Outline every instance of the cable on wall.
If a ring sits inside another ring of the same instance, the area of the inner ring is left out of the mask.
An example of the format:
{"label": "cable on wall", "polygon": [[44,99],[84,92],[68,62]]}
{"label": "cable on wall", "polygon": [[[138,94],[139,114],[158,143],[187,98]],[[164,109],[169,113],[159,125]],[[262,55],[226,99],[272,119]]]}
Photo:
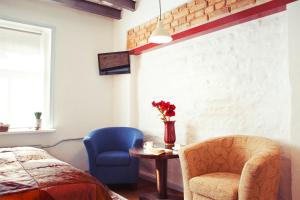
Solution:
{"label": "cable on wall", "polygon": [[[66,142],[74,141],[78,141],[83,139],[81,136],[80,138],[76,138],[64,139],[59,141],[52,145],[40,145],[42,144],[36,145],[23,145],[21,146],[26,146],[40,148],[45,149],[52,148],[59,145],[60,144]],[[5,147],[0,147],[1,148],[6,148],[17,147],[19,146],[9,146]]]}
{"label": "cable on wall", "polygon": [[48,145],[42,146],[42,144],[40,148],[46,149],[47,148],[51,148],[57,146],[62,143],[64,142],[75,141],[81,140],[84,138],[73,138],[69,139],[65,139],[61,140],[56,143],[52,145]]}

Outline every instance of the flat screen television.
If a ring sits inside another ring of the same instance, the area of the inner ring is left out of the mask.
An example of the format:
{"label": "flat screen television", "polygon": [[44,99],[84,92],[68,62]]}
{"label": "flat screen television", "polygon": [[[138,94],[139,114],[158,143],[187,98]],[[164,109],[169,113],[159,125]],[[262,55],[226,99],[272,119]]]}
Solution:
{"label": "flat screen television", "polygon": [[98,54],[98,59],[99,71],[100,75],[104,75],[121,74],[125,74],[130,73],[130,59],[129,52],[127,51],[124,51],[120,52],[116,52],[102,53]]}

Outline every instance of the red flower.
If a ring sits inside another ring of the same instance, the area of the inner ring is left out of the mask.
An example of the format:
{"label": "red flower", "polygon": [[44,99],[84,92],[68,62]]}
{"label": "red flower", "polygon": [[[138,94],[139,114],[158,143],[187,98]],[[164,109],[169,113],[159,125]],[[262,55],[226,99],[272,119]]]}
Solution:
{"label": "red flower", "polygon": [[162,106],[166,103],[164,101],[161,101],[157,103],[160,108]]}
{"label": "red flower", "polygon": [[175,110],[176,108],[177,107],[173,104],[171,104],[169,108],[171,110]]}
{"label": "red flower", "polygon": [[166,116],[170,117],[175,116],[175,114],[174,110],[167,110],[165,114]]}
{"label": "red flower", "polygon": [[170,105],[170,103],[168,102],[165,103],[165,101],[160,107],[163,111],[167,111],[169,109]]}
{"label": "red flower", "polygon": [[153,108],[154,107],[157,107],[158,105],[159,104],[154,101],[152,103]]}
{"label": "red flower", "polygon": [[161,115],[161,119],[164,121],[170,121],[170,118],[174,116],[175,116],[175,112],[176,106],[174,104],[170,104],[170,102],[167,102],[163,101],[157,102],[153,101],[152,104],[152,106],[157,108]]}

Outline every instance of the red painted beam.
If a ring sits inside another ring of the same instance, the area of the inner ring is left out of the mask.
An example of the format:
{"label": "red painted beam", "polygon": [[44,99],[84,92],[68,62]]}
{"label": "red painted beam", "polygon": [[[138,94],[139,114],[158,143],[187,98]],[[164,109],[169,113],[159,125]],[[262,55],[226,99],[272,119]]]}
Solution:
{"label": "red painted beam", "polygon": [[273,14],[287,10],[286,9],[286,5],[296,0],[274,0],[267,3],[236,13],[230,15],[220,19],[204,24],[198,26],[184,31],[173,35],[172,34],[173,40],[171,43],[165,44],[155,44],[151,43],[138,47],[129,51],[131,55],[140,55],[141,53],[162,47],[173,44],[177,42],[192,38],[197,36],[206,34],[226,28],[253,20],[257,19]]}

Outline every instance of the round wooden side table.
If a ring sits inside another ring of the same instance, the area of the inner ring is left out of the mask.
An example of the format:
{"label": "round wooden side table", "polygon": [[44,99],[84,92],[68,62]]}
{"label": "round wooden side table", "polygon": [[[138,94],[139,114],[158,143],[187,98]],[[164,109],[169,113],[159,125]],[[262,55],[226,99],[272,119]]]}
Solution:
{"label": "round wooden side table", "polygon": [[[158,196],[157,194],[157,199],[168,199],[167,188],[167,175],[168,159],[174,159],[179,158],[178,152],[177,151],[173,151],[170,153],[165,154],[157,155],[148,150],[146,150],[142,148],[133,148],[129,150],[130,155],[134,157],[148,159],[155,159],[156,169],[156,181]],[[153,199],[153,197],[146,197],[152,195],[146,194],[143,198],[143,196],[139,199]]]}

